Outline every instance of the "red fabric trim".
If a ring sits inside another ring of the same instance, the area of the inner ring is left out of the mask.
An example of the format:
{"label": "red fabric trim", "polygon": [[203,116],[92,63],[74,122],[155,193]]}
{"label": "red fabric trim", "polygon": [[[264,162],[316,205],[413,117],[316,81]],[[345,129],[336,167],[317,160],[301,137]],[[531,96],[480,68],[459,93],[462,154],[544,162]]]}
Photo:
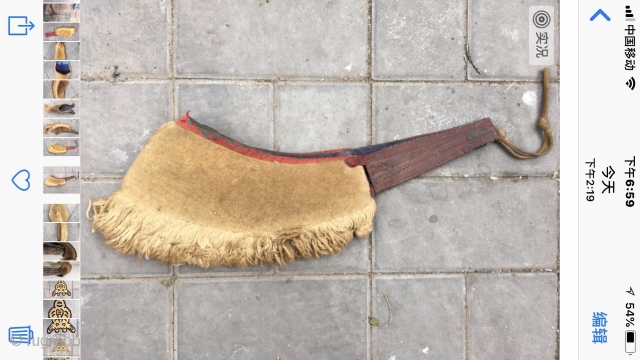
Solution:
{"label": "red fabric trim", "polygon": [[179,126],[214,143],[236,152],[259,160],[277,163],[292,164],[305,164],[335,161],[341,161],[350,156],[334,157],[320,157],[321,155],[334,153],[343,151],[347,149],[341,149],[308,153],[311,154],[316,154],[320,156],[316,158],[300,158],[278,155],[273,154],[267,151],[260,149],[251,147],[235,141],[230,141],[222,137],[215,139],[212,133],[206,137],[196,125],[189,125],[189,111],[183,115],[176,122]]}

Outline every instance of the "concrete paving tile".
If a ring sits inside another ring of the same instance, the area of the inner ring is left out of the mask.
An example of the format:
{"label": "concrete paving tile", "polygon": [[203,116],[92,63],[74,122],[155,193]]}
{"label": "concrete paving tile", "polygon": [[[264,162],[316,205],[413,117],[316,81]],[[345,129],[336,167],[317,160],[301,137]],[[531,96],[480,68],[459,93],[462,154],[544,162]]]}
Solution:
{"label": "concrete paving tile", "polygon": [[276,147],[277,151],[294,152],[309,152],[351,147],[359,147],[367,145],[369,129],[368,120],[370,116],[369,106],[370,96],[369,86],[365,84],[294,84],[292,85],[278,85],[276,91],[277,110],[276,115]]}
{"label": "concrete paving tile", "polygon": [[373,313],[381,326],[389,322],[388,306],[383,294],[387,294],[392,311],[393,321],[389,328],[372,327],[374,359],[386,360],[391,359],[420,359],[424,358],[445,359],[464,359],[465,349],[465,312],[464,303],[465,291],[464,278],[461,274],[453,276],[375,276],[373,282],[374,292]]}
{"label": "concrete paving tile", "polygon": [[359,277],[326,279],[316,278],[298,278],[266,281],[254,280],[239,281],[235,280],[202,282],[179,280],[176,284],[177,301],[176,316],[177,357],[182,360],[207,358],[236,359],[276,358],[293,359],[365,359],[367,343],[367,277]]}
{"label": "concrete paving tile", "polygon": [[176,87],[178,98],[178,113],[182,116],[186,111],[191,110],[190,116],[200,122],[212,127],[225,135],[235,139],[247,145],[271,150],[272,138],[272,86],[265,84],[240,84],[213,82],[188,82],[178,81]]}
{"label": "concrete paving tile", "polygon": [[83,174],[124,174],[153,134],[162,124],[174,120],[171,111],[171,82],[146,82],[144,83],[83,83],[83,93],[85,110],[82,119],[84,127],[82,139],[84,145],[81,149],[81,162]]}
{"label": "concrete paving tile", "polygon": [[495,181],[475,179],[441,180],[420,179],[409,182],[383,193],[377,198],[378,210],[374,226],[374,269],[382,271],[452,271],[482,269],[531,268],[556,268],[557,246],[559,233],[558,210],[558,184],[555,180],[538,178],[518,181],[503,180]]}
{"label": "concrete paving tile", "polygon": [[226,0],[213,2],[206,0],[184,0],[177,4],[176,74],[183,76],[202,76],[245,78],[288,77],[305,78],[363,78],[366,74],[367,44],[367,0],[292,3],[277,1],[242,1]]}
{"label": "concrete paving tile", "polygon": [[[44,138],[43,141],[43,156],[61,157],[62,156],[79,156],[79,139],[67,139],[69,138],[54,139]],[[65,152],[61,154],[56,154],[52,153],[48,150],[49,146],[57,145],[64,146],[68,146],[70,147],[75,146],[75,149],[69,149]]]}
{"label": "concrete paving tile", "polygon": [[385,1],[374,0],[373,5],[373,79],[465,79],[464,55],[466,40],[466,0],[444,1],[433,0],[421,1],[417,0]]}
{"label": "concrete paving tile", "polygon": [[[57,234],[59,223],[43,223],[43,241],[45,242],[58,241]],[[67,241],[80,241],[80,223],[67,223],[67,228],[68,234]]]}
{"label": "concrete paving tile", "polygon": [[240,275],[244,276],[255,275],[271,275],[274,271],[273,265],[267,264],[259,265],[243,267],[211,267],[207,269],[195,266],[186,265],[176,266],[176,275],[181,276],[213,275]]}
{"label": "concrete paving tile", "polygon": [[171,339],[173,298],[171,292],[166,286],[159,282],[121,283],[113,282],[83,282],[81,287],[82,295],[82,321],[85,331],[82,341],[82,360],[125,359],[172,359],[172,343]]}
{"label": "concrete paving tile", "polygon": [[[104,243],[104,239],[101,234],[92,232],[90,226],[89,221],[83,218],[81,226],[81,230],[83,261],[83,276],[122,275],[138,275],[142,276],[155,275],[171,275],[171,269],[169,265],[159,263],[152,259],[148,260],[143,258],[139,260],[136,255],[123,255]],[[82,182],[81,205],[81,209],[87,209],[89,205],[89,200],[107,197],[109,195],[120,187],[120,183],[96,183]]]}
{"label": "concrete paving tile", "polygon": [[66,181],[64,185],[56,187],[52,187],[44,185],[44,183],[49,176],[50,175],[60,178],[72,176],[78,177],[80,171],[80,167],[43,167],[43,183],[42,187],[45,194],[76,194],[80,193],[80,180],[76,178],[77,179],[71,179]]}
{"label": "concrete paving tile", "polygon": [[368,271],[368,238],[354,238],[350,243],[346,245],[340,253],[329,256],[304,260],[297,260],[289,264],[285,267],[277,266],[277,270],[282,273],[351,273],[358,272],[360,273]]}
{"label": "concrete paving tile", "polygon": [[469,52],[471,58],[482,75],[478,75],[471,65],[466,69],[470,80],[539,80],[539,73],[544,66],[535,66],[529,65],[529,6],[554,6],[555,12],[555,65],[550,66],[550,79],[557,79],[559,56],[559,18],[558,14],[559,6],[559,0],[524,0],[517,2],[507,2],[496,0],[485,1],[475,0],[469,0]]}
{"label": "concrete paving tile", "polygon": [[116,65],[119,73],[124,76],[129,75],[164,76],[168,75],[169,39],[168,23],[171,16],[171,9],[170,2],[165,0],[157,1],[142,1],[112,0],[110,1],[88,2],[82,4],[82,11],[87,14],[82,21],[82,28],[81,41],[85,44],[92,44],[84,49],[82,54],[83,68],[83,77],[100,76],[111,77],[114,72]]}
{"label": "concrete paving tile", "polygon": [[468,351],[470,360],[481,360],[485,359],[498,360],[507,359],[538,360],[555,359],[556,347],[558,310],[557,285],[558,279],[556,274],[540,274],[509,274],[501,275],[473,274],[469,275],[467,286],[468,292]]}
{"label": "concrete paving tile", "polygon": [[[79,119],[66,119],[57,121],[53,119],[43,119],[43,130],[44,126],[51,125],[58,123],[69,125],[74,130],[79,132],[81,131],[80,127],[80,123]],[[42,135],[45,138],[77,138],[81,135],[65,132],[57,134],[51,131],[48,131]]]}
{"label": "concrete paving tile", "polygon": [[[514,85],[505,93],[506,85],[416,84],[375,84],[374,88],[373,123],[373,143],[382,143],[430,132],[441,131],[487,117],[490,117],[495,126],[506,131],[508,139],[522,148],[537,151],[542,143],[542,134],[537,127],[537,122],[541,112],[542,84]],[[444,176],[487,175],[499,174],[510,175],[550,175],[559,169],[559,104],[557,84],[552,84],[548,117],[554,137],[554,149],[548,154],[540,158],[523,161],[513,157],[497,143],[489,144],[428,173],[427,175]]]}
{"label": "concrete paving tile", "polygon": [[[80,60],[80,42],[63,42],[65,48],[66,60]],[[55,60],[55,52],[57,41],[44,41],[43,44],[43,60]],[[79,72],[79,66],[77,69]]]}

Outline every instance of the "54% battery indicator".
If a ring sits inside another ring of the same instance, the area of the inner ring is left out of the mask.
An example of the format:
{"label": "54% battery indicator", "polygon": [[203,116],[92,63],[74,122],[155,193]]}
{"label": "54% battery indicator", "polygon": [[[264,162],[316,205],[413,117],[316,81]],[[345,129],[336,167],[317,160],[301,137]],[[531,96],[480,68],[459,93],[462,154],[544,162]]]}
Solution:
{"label": "54% battery indicator", "polygon": [[[634,319],[635,304],[634,302],[630,302],[625,304],[626,312],[625,325],[627,329],[625,332],[625,352],[632,356],[636,351],[636,331],[631,329],[634,325],[635,317]],[[635,296],[632,287],[626,292],[630,295]]]}

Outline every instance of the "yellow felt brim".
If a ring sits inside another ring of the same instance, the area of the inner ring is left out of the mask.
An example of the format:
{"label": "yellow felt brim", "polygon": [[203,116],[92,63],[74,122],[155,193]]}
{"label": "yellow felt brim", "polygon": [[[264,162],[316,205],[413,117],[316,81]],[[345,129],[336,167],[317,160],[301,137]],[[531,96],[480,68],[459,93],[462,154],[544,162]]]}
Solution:
{"label": "yellow felt brim", "polygon": [[205,267],[273,263],[281,264],[298,259],[338,253],[355,236],[364,237],[370,234],[376,207],[370,193],[368,181],[362,167],[350,167],[340,160],[320,163],[304,164],[283,164],[265,161],[243,155],[211,142],[180,127],[173,122],[164,125],[157,131],[130,168],[122,182],[122,187],[108,198],[94,201],[94,216],[92,228],[104,235],[106,243],[126,254],[136,254],[172,264],[187,264]]}
{"label": "yellow felt brim", "polygon": [[67,152],[67,148],[64,146],[57,144],[53,144],[49,146],[48,145],[47,150],[48,152],[54,154],[63,154]]}
{"label": "yellow felt brim", "polygon": [[54,60],[66,60],[66,57],[65,46],[63,42],[58,42],[57,44],[56,42],[55,49]]}
{"label": "yellow felt brim", "polygon": [[52,222],[65,222],[68,220],[69,216],[68,210],[65,204],[51,204],[49,208],[49,217]]}
{"label": "yellow felt brim", "polygon": [[77,29],[72,27],[61,27],[63,28],[59,28],[55,29],[55,34],[58,36],[62,36],[70,38],[76,33]]}
{"label": "yellow felt brim", "polygon": [[54,80],[52,83],[52,89],[53,97],[56,99],[64,99],[65,97],[65,93],[68,82],[67,80]]}
{"label": "yellow felt brim", "polygon": [[59,223],[58,226],[57,233],[58,241],[65,242],[68,240],[68,228],[66,223]]}
{"label": "yellow felt brim", "polygon": [[52,177],[53,176],[49,176],[44,182],[45,186],[52,187],[58,187],[62,186],[66,184],[66,180]]}

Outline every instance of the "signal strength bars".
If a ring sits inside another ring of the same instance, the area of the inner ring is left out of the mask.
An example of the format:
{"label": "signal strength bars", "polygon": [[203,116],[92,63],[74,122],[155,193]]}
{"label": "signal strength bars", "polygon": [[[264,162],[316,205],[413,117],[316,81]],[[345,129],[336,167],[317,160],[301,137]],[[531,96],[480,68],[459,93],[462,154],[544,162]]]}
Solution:
{"label": "signal strength bars", "polygon": [[625,12],[626,21],[635,21],[635,19],[631,9],[629,5],[626,5],[625,8],[626,9]]}

